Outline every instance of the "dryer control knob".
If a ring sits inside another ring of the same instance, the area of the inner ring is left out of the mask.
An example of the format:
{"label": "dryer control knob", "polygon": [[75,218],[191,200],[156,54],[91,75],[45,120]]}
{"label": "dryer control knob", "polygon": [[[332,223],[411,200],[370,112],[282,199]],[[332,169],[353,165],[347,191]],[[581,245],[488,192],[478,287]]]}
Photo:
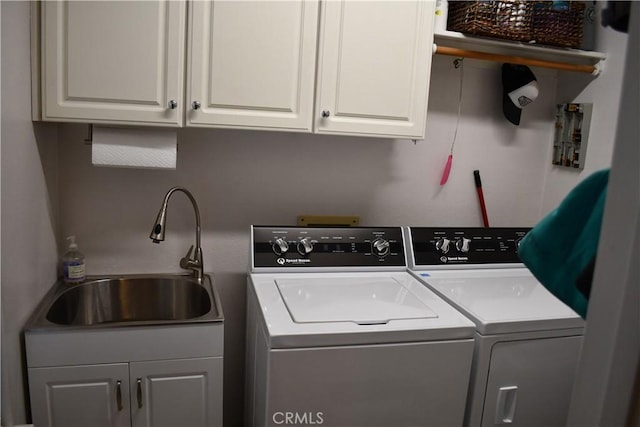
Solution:
{"label": "dryer control knob", "polygon": [[471,240],[472,239],[464,238],[464,237],[456,241],[456,249],[461,252],[465,253],[469,251]]}
{"label": "dryer control knob", "polygon": [[289,245],[285,239],[281,237],[278,237],[272,245],[273,252],[277,255],[281,255],[287,252],[289,248]]}
{"label": "dryer control knob", "polygon": [[437,250],[444,254],[448,253],[449,250],[450,240],[446,238],[442,238],[438,240],[437,240],[435,245]]}
{"label": "dryer control knob", "polygon": [[380,238],[378,238],[372,242],[372,247],[373,253],[380,257],[383,257],[389,254],[390,250],[390,245],[388,241],[384,239]]}
{"label": "dryer control knob", "polygon": [[307,255],[313,251],[313,244],[310,239],[306,238],[302,238],[297,244],[297,250],[302,256]]}
{"label": "dryer control knob", "polygon": [[523,237],[519,238],[515,241],[515,248],[516,252],[519,250],[521,242],[522,242],[523,238]]}

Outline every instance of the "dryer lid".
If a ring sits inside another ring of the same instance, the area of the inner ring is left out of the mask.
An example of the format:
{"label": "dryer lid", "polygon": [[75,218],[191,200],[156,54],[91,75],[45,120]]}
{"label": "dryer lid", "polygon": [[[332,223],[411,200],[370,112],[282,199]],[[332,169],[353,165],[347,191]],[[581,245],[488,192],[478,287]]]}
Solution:
{"label": "dryer lid", "polygon": [[392,320],[419,319],[438,318],[437,314],[433,311],[397,280],[391,277],[369,278],[318,278],[278,278],[275,282],[294,323],[352,322],[363,325],[368,324],[385,324]]}
{"label": "dryer lid", "polygon": [[469,316],[476,324],[477,330],[482,334],[493,334],[571,328],[583,328],[584,322],[580,316],[553,295],[525,268],[515,268],[511,269],[463,270],[448,270],[424,272],[416,272],[427,285],[434,289]]}

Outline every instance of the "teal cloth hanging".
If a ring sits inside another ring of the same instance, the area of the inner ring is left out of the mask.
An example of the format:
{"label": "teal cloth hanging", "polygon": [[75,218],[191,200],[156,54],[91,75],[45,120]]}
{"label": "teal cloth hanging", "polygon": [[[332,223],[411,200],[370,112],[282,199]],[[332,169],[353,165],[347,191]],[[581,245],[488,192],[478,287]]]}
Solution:
{"label": "teal cloth hanging", "polygon": [[584,280],[584,272],[589,270],[593,264],[597,251],[609,174],[609,169],[593,173],[576,186],[565,198],[557,208],[545,217],[524,237],[519,246],[518,252],[521,259],[534,275],[547,289],[581,316],[586,317],[588,302],[588,294],[580,290],[585,286],[579,282]]}

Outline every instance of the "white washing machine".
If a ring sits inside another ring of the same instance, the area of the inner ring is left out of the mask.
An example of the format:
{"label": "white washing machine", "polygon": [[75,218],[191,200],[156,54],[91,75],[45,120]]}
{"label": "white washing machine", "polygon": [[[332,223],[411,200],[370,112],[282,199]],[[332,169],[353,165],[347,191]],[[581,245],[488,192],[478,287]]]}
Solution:
{"label": "white washing machine", "polygon": [[410,263],[412,274],[474,321],[476,326],[474,355],[468,401],[465,416],[465,426],[490,426],[499,425],[543,427],[565,426],[575,373],[581,347],[584,323],[581,317],[554,296],[539,283],[519,259],[517,253],[518,241],[530,230],[526,228],[440,228],[412,227],[405,230],[411,248]]}
{"label": "white washing machine", "polygon": [[340,426],[462,426],[472,359],[474,324],[408,273],[402,227],[383,227],[369,228],[261,227],[253,226],[252,231],[251,271],[248,276],[245,410],[247,426],[307,425]]}

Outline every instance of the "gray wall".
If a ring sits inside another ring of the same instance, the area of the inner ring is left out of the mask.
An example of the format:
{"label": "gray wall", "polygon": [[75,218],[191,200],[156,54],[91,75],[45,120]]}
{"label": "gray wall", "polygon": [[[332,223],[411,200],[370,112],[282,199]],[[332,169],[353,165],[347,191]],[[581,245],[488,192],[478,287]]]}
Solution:
{"label": "gray wall", "polygon": [[638,426],[640,422],[640,285],[640,158],[639,138],[640,134],[640,83],[637,78],[640,73],[640,3],[634,3],[632,8],[619,117],[600,240],[594,275],[581,360],[577,372],[567,425],[579,427],[588,426]]}
{"label": "gray wall", "polygon": [[[65,236],[73,234],[86,255],[88,274],[179,271],[178,261],[193,240],[193,214],[185,196],[177,195],[170,201],[166,242],[154,246],[147,237],[164,194],[172,185],[186,186],[197,197],[203,221],[203,246],[207,271],[213,271],[225,312],[225,422],[236,426],[241,418],[244,347],[244,305],[248,250],[248,233],[250,224],[294,224],[298,214],[359,215],[363,225],[482,225],[472,173],[476,168],[481,171],[489,218],[492,226],[526,226],[535,224],[544,210],[545,183],[549,170],[554,109],[559,73],[535,68],[542,95],[524,111],[521,127],[512,126],[502,117],[499,64],[465,60],[462,114],[449,182],[443,187],[437,185],[453,138],[457,109],[459,74],[449,57],[434,56],[426,140],[415,143],[411,141],[226,130],[180,129],[178,167],[175,171],[134,170],[92,167],[90,163],[91,147],[84,144],[85,125],[31,124],[29,108],[28,3],[2,3],[2,258],[3,380],[11,378],[11,396],[2,395],[4,408],[10,408],[16,422],[24,422],[24,402],[19,391],[21,370],[18,334],[26,317],[55,278],[56,240],[63,251]],[[605,102],[617,103],[617,93],[602,91]],[[580,87],[611,83],[601,78],[585,81]],[[3,409],[4,425],[11,425],[7,409]],[[603,132],[613,134],[615,128],[604,125]],[[602,159],[603,165],[610,161],[610,151]],[[19,100],[5,107],[8,99]],[[614,48],[624,41],[613,40]]]}
{"label": "gray wall", "polygon": [[57,163],[56,126],[48,124],[33,125],[31,121],[29,43],[29,2],[18,3],[2,1],[1,5],[2,29],[2,113],[1,136],[2,213],[1,217],[2,239],[2,270],[1,274],[2,296],[2,422],[4,426],[24,422],[24,409],[20,332],[26,319],[55,277],[57,257],[55,230],[58,194],[57,187]]}
{"label": "gray wall", "polygon": [[[596,50],[607,53],[607,59],[603,61],[604,71],[595,79],[587,74],[567,73],[559,73],[558,80],[557,99],[559,103],[574,102],[589,102],[594,103],[586,163],[583,171],[554,166],[548,162],[544,186],[544,195],[541,212],[546,213],[555,208],[569,191],[583,179],[593,172],[610,166],[613,152],[615,131],[618,116],[622,77],[625,60],[625,53],[628,36],[609,28],[605,28],[599,25],[597,29]],[[598,2],[598,11],[601,6],[603,2]],[[549,151],[548,158],[552,157]]]}

